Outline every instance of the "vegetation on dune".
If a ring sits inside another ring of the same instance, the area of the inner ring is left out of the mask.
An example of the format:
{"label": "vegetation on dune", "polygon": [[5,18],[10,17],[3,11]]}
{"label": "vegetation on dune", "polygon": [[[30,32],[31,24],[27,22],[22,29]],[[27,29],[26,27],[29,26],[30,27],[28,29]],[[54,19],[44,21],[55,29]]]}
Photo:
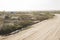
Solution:
{"label": "vegetation on dune", "polygon": [[35,13],[34,15],[37,20],[42,21],[47,19],[55,17],[53,16],[55,15],[48,12],[45,13]]}
{"label": "vegetation on dune", "polygon": [[[21,29],[33,24],[33,21],[32,21],[30,16],[26,15],[21,15],[19,16],[20,20],[19,18],[17,22],[16,20],[13,24],[15,25],[11,25],[9,24],[5,25],[5,22],[3,27],[1,27],[0,32],[0,34],[5,35],[3,34],[8,34],[16,30]],[[6,15],[6,19],[8,20],[9,19],[10,21],[10,17],[7,17]],[[5,21],[7,22],[9,21]],[[15,19],[14,18],[14,20],[15,20]]]}
{"label": "vegetation on dune", "polygon": [[[14,31],[20,29],[27,27],[27,26],[37,23],[38,21],[42,21],[47,19],[52,18],[54,17],[54,14],[51,14],[49,12],[46,12],[46,13],[32,12],[31,15],[23,14],[23,13],[22,14],[18,16],[19,18],[13,20],[13,19],[10,18],[14,16],[8,16],[8,15],[5,18],[4,20],[8,20],[8,21],[6,21],[7,22],[7,25],[4,25],[0,28],[0,34],[4,34],[5,35],[5,34],[8,34]],[[34,22],[34,21],[37,21],[37,22]],[[6,24],[5,21],[4,24]],[[11,24],[8,24],[8,23],[11,23]],[[32,13],[33,13],[33,14]],[[11,21],[10,21],[11,20]],[[12,25],[13,24],[13,25]]]}

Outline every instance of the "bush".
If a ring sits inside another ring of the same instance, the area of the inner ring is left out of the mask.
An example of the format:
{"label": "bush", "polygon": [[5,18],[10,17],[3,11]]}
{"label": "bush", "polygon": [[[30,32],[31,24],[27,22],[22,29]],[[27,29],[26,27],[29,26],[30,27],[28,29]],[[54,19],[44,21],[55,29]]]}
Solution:
{"label": "bush", "polygon": [[[30,19],[32,18],[36,18],[34,20],[37,21],[37,20],[42,21],[53,17],[54,15],[55,14],[51,14],[47,12],[48,13],[41,14],[38,12],[39,13],[35,13],[34,12],[33,17],[29,15],[24,15],[24,14],[19,16],[19,21],[16,21],[13,26],[11,25],[7,25],[3,26],[0,30],[0,34],[5,34],[3,35],[8,34],[16,30],[27,27],[28,26],[34,24],[34,21]],[[11,20],[10,17],[5,16],[7,17],[5,18]],[[18,19],[17,18],[17,20],[18,20]],[[7,22],[8,22],[8,21],[7,20]]]}
{"label": "bush", "polygon": [[7,25],[1,28],[0,33],[1,34],[3,35],[8,34],[16,30],[27,27],[27,26],[32,24],[34,22],[30,21],[26,21],[22,22],[20,24],[16,24],[13,26],[11,26]]}
{"label": "bush", "polygon": [[23,27],[27,27],[26,26],[34,24],[32,23],[34,22],[30,20],[26,20],[22,22],[19,24]]}
{"label": "bush", "polygon": [[52,14],[48,12],[43,14],[38,13],[34,14],[34,15],[36,19],[37,20],[41,21],[51,18],[55,17],[54,16],[54,14]]}
{"label": "bush", "polygon": [[13,25],[5,25],[1,28],[0,33],[1,34],[8,34],[16,30],[27,27],[28,25],[32,25],[33,21],[29,19],[31,18],[30,17],[26,15],[22,15],[20,16],[21,20],[19,23],[19,20],[17,24],[17,22],[13,24],[15,25],[11,26]]}
{"label": "bush", "polygon": [[0,31],[0,34],[8,34],[17,29],[16,28],[15,26],[11,26],[7,25],[3,27],[2,27]]}

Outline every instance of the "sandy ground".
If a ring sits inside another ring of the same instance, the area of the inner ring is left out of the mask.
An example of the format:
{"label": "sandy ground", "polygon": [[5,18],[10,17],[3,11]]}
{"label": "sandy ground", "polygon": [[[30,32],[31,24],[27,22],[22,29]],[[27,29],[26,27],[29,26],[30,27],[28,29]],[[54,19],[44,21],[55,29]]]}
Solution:
{"label": "sandy ground", "polygon": [[32,25],[32,28],[25,30],[16,34],[8,36],[4,38],[0,37],[0,40],[60,40],[60,14],[56,14],[56,16],[52,19],[46,20],[41,22],[34,25]]}

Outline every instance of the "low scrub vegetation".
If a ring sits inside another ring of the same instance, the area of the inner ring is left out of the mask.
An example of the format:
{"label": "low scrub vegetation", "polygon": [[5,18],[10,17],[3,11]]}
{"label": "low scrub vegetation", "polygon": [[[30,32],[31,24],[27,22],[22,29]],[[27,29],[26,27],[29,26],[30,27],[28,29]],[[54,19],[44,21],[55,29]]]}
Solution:
{"label": "low scrub vegetation", "polygon": [[44,13],[35,13],[34,15],[36,19],[37,20],[41,21],[52,18],[54,17],[54,14],[52,14],[48,12]]}
{"label": "low scrub vegetation", "polygon": [[[0,34],[2,34],[2,35],[4,34],[5,35],[5,34],[8,34],[14,31],[19,29],[21,29],[29,26],[30,25],[37,23],[40,21],[46,20],[46,19],[53,18],[54,17],[54,14],[51,14],[48,12],[47,13],[38,13],[36,12],[36,13],[33,13],[33,14],[31,13],[32,15],[22,14],[18,16],[18,18],[16,17],[16,19],[14,18],[14,19],[11,19],[11,17],[13,17],[13,16],[9,16],[10,17],[6,16],[6,18],[4,19],[4,21],[7,20],[6,22],[3,23],[6,24],[7,23],[7,25],[4,25],[0,28]],[[8,23],[11,23],[11,24],[8,24]],[[12,25],[12,24],[14,24]],[[35,22],[36,21],[36,22]]]}

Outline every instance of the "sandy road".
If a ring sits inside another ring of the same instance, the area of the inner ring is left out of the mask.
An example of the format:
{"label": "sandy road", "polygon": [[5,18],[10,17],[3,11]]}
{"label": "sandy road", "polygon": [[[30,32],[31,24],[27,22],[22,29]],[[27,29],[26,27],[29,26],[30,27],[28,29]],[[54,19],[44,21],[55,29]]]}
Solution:
{"label": "sandy road", "polygon": [[4,39],[0,39],[3,40],[60,40],[60,14],[56,14],[56,16],[52,19],[46,20],[36,24],[32,26],[32,28],[25,30],[16,34],[8,36]]}

